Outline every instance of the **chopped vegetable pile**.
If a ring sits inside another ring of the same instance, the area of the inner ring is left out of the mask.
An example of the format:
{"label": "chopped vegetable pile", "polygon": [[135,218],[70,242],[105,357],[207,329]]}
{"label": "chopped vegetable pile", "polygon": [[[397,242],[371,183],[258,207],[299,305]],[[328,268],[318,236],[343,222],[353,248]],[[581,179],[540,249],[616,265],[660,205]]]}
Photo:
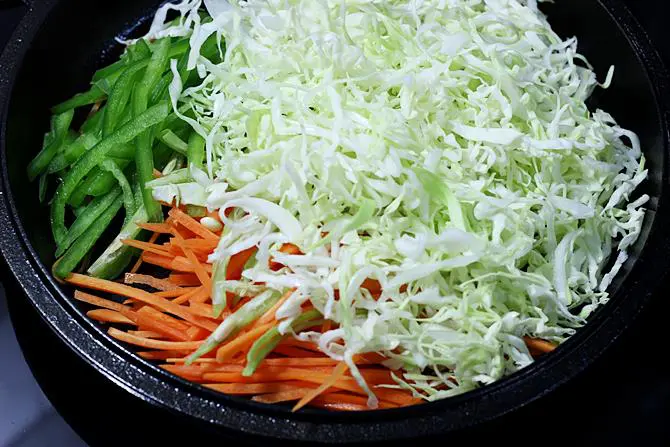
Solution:
{"label": "chopped vegetable pile", "polygon": [[[487,384],[520,369],[571,336],[608,297],[607,290],[640,233],[648,196],[634,193],[647,175],[638,137],[601,110],[590,111],[586,103],[594,89],[610,85],[613,69],[601,85],[586,60],[577,51],[577,39],[560,39],[532,0],[322,0],[204,0],[187,0],[160,8],[146,37],[128,42],[122,60],[96,73],[91,91],[55,107],[52,129],[28,172],[46,194],[49,173],[62,178],[50,207],[59,258],[53,272],[73,284],[131,298],[127,307],[78,293],[77,298],[103,308],[89,312],[98,321],[135,325],[140,334],[110,329],[112,337],[151,349],[144,357],[165,360],[167,370],[225,393],[252,395],[262,402],[294,401],[336,409],[384,408],[443,398]],[[123,207],[125,219],[121,232],[87,271],[92,278],[72,273]],[[143,254],[126,280],[157,290],[152,294],[92,277],[112,279],[125,271],[139,249]],[[167,278],[137,274],[141,262],[171,271]],[[81,107],[94,105],[78,132],[71,131]],[[298,372],[302,357],[315,373]],[[171,207],[165,224],[160,203]]]}

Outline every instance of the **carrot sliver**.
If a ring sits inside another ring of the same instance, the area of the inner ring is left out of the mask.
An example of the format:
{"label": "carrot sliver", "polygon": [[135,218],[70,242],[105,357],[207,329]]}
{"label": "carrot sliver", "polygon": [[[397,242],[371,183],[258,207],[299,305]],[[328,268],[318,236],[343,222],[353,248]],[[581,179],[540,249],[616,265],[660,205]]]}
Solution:
{"label": "carrot sliver", "polygon": [[[173,270],[181,272],[194,272],[196,267],[185,257],[178,256],[174,257],[171,253],[167,256],[157,254],[149,252],[143,252],[142,257],[143,261],[147,263],[162,267],[168,270]],[[212,269],[212,265],[206,264],[203,267],[207,273],[211,273]]]}
{"label": "carrot sliver", "polygon": [[130,310],[130,308],[122,304],[109,300],[98,297],[91,294],[76,290],[74,294],[74,298],[79,301],[84,302],[99,307],[120,312]]}
{"label": "carrot sliver", "polygon": [[[204,303],[210,298],[211,294],[211,288],[207,288],[203,286],[195,294],[189,298],[189,302],[192,303]],[[210,317],[214,314],[212,313],[214,312],[210,313]]]}
{"label": "carrot sliver", "polygon": [[170,316],[161,312],[150,306],[144,306],[143,308],[139,309],[136,313],[161,322],[171,327],[180,331],[184,332],[193,326]]}
{"label": "carrot sliver", "polygon": [[528,337],[524,337],[524,341],[530,350],[534,350],[542,354],[551,352],[556,349],[557,346],[545,340]]}
{"label": "carrot sliver", "polygon": [[292,411],[297,411],[306,405],[311,401],[330,388],[345,374],[348,369],[347,363],[342,362],[337,365],[334,369],[330,377],[325,381],[316,389],[311,391],[301,398],[299,402],[293,407]]}
{"label": "carrot sliver", "polygon": [[257,320],[254,324],[256,326],[266,324],[275,320],[275,315],[278,309],[292,296],[296,289],[291,289],[284,294],[277,303],[276,303]]}
{"label": "carrot sliver", "polygon": [[108,334],[112,337],[120,341],[149,349],[168,350],[185,350],[189,351],[197,349],[201,345],[203,341],[198,341],[178,342],[148,339],[132,335],[114,328],[110,328]]}
{"label": "carrot sliver", "polygon": [[[201,292],[204,288],[201,286],[197,287],[192,288],[186,292],[181,295],[177,296],[172,302],[176,304],[183,304],[187,302],[194,296]],[[211,317],[211,313],[209,316]]]}
{"label": "carrot sliver", "polygon": [[237,280],[241,279],[242,274],[245,265],[252,256],[256,253],[257,249],[255,246],[250,248],[242,251],[233,255],[230,259],[227,267],[226,274],[226,280]]}
{"label": "carrot sliver", "polygon": [[104,291],[131,298],[175,315],[193,324],[209,330],[213,331],[219,326],[214,322],[194,315],[189,312],[187,308],[178,305],[166,299],[132,287],[110,281],[78,274],[72,274],[65,279],[70,284],[91,289]]}
{"label": "carrot sliver", "polygon": [[201,328],[193,326],[186,331],[187,337],[188,335],[188,340],[199,340],[206,339],[211,333],[211,332]]}
{"label": "carrot sliver", "polygon": [[224,362],[230,359],[239,352],[245,351],[260,337],[271,328],[275,324],[272,322],[250,329],[247,333],[240,334],[227,343],[222,346],[217,350],[216,357],[217,361]]}
{"label": "carrot sliver", "polygon": [[147,330],[128,330],[127,333],[138,337],[154,339],[159,339],[163,337],[163,335],[159,333]]}
{"label": "carrot sliver", "polygon": [[175,231],[175,239],[177,244],[185,254],[187,258],[193,266],[196,275],[205,288],[211,289],[211,278],[207,273],[204,267],[200,261],[193,252],[192,250],[183,245],[184,239],[179,232]]}
{"label": "carrot sliver", "polygon": [[297,388],[297,389],[281,391],[279,392],[255,396],[251,399],[257,402],[262,403],[273,404],[278,403],[298,400],[311,393],[314,392],[314,388]]}
{"label": "carrot sliver", "polygon": [[158,291],[153,294],[165,298],[176,298],[184,295],[192,291],[196,288],[188,287],[178,287],[172,290],[164,291]]}
{"label": "carrot sliver", "polygon": [[133,285],[137,284],[146,285],[160,291],[171,291],[177,289],[178,287],[172,283],[164,279],[154,277],[150,275],[138,274],[130,273],[126,273],[124,277],[124,283],[128,285]]}
{"label": "carrot sliver", "polygon": [[219,236],[203,226],[203,225],[187,214],[177,208],[172,208],[168,214],[177,222],[193,233],[203,238],[218,242]]}
{"label": "carrot sliver", "polygon": [[144,313],[140,313],[145,309],[149,309],[150,305],[145,307],[135,312],[131,311],[123,312],[123,315],[135,322],[136,325],[142,330],[147,330],[159,334],[163,338],[167,338],[176,341],[188,341],[189,339],[184,331],[177,329],[162,321]]}
{"label": "carrot sliver", "polygon": [[200,286],[201,284],[197,276],[193,274],[186,273],[186,274],[175,273],[171,273],[168,278],[168,280],[178,286],[183,287],[187,287]]}
{"label": "carrot sliver", "polygon": [[295,347],[279,344],[273,351],[273,353],[284,355],[290,357],[297,358],[301,358],[312,357],[316,354],[312,351],[308,351]]}
{"label": "carrot sliver", "polygon": [[131,239],[127,239],[122,241],[124,245],[143,250],[143,252],[148,252],[164,256],[170,256],[170,253],[166,250],[160,245],[155,244],[147,242]]}
{"label": "carrot sliver", "polygon": [[141,228],[145,230],[151,231],[155,233],[164,234],[171,234],[173,228],[170,224],[166,223],[138,223],[137,225]]}
{"label": "carrot sliver", "polygon": [[129,319],[120,313],[116,311],[108,309],[95,309],[95,310],[88,311],[86,315],[90,318],[99,322],[107,323],[126,324],[134,324],[132,320]]}
{"label": "carrot sliver", "polygon": [[164,360],[168,358],[178,356],[186,353],[192,350],[165,350],[163,351],[141,351],[137,352],[137,355],[146,360],[152,360],[157,361]]}
{"label": "carrot sliver", "polygon": [[309,383],[296,381],[291,383],[291,381],[283,383],[272,382],[268,383],[242,383],[220,384],[205,384],[206,387],[223,393],[237,395],[259,395],[272,393],[276,393],[298,389],[304,389],[310,385]]}

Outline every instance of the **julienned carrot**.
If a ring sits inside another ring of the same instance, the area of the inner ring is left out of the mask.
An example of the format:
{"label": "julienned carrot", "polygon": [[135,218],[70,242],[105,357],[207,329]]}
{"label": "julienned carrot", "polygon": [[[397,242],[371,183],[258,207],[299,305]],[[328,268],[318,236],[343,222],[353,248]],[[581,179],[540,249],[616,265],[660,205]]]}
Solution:
{"label": "julienned carrot", "polygon": [[142,229],[150,231],[161,234],[171,234],[173,228],[170,224],[166,223],[138,223],[137,225]]}
{"label": "julienned carrot", "polygon": [[206,387],[226,394],[241,395],[260,395],[300,389],[304,389],[312,384],[305,382],[290,382],[278,383],[274,382],[268,383],[251,383],[245,384],[241,383],[223,384],[205,384]]}
{"label": "julienned carrot", "polygon": [[164,291],[160,291],[153,293],[164,298],[175,298],[180,297],[194,291],[195,287],[178,287],[172,290]]}
{"label": "julienned carrot", "polygon": [[[143,263],[142,259],[140,256],[136,261],[132,268],[131,267],[130,273],[137,273]],[[154,232],[150,238],[148,242],[154,244],[156,241],[160,235],[160,233],[158,233]]]}
{"label": "julienned carrot", "polygon": [[212,232],[190,216],[177,208],[172,208],[168,214],[177,222],[192,232],[203,238],[218,242],[219,236]]}
{"label": "julienned carrot", "polygon": [[174,342],[170,341],[156,340],[148,339],[131,335],[127,333],[114,328],[110,328],[107,333],[112,337],[120,341],[121,341],[148,349],[169,350],[194,350],[198,348],[203,341]]}
{"label": "julienned carrot", "polygon": [[217,361],[222,362],[230,360],[233,356],[239,352],[248,350],[255,341],[272,327],[274,326],[274,322],[270,322],[251,329],[245,333],[241,334],[222,346],[217,350],[216,357]]}
{"label": "julienned carrot", "polygon": [[128,285],[132,285],[137,284],[146,285],[160,291],[169,291],[177,289],[178,287],[172,283],[164,279],[153,277],[155,276],[141,274],[131,273],[126,273],[124,277],[124,283]]}
{"label": "julienned carrot", "polygon": [[195,255],[191,249],[185,246],[184,242],[185,240],[178,231],[174,231],[176,243],[179,246],[186,256],[186,257],[194,267],[194,271],[196,275],[205,288],[211,289],[211,279],[204,267],[200,261]]}
{"label": "julienned carrot", "polygon": [[168,278],[168,280],[176,285],[181,287],[185,287],[200,286],[201,284],[199,280],[196,275],[189,273],[171,273]]}
{"label": "julienned carrot", "polygon": [[127,333],[138,337],[154,339],[160,339],[163,335],[157,332],[145,330],[128,330]]}
{"label": "julienned carrot", "polygon": [[237,280],[241,279],[242,274],[244,270],[244,266],[255,253],[256,253],[257,249],[255,246],[250,248],[242,251],[232,256],[229,261],[226,272],[226,280]]}
{"label": "julienned carrot", "polygon": [[103,309],[96,309],[89,311],[86,315],[90,318],[97,321],[106,323],[127,324],[134,324],[133,321],[124,316],[120,313],[116,311],[102,308]]}
{"label": "julienned carrot", "polygon": [[209,330],[214,331],[218,326],[215,322],[195,316],[189,312],[187,309],[161,297],[157,296],[136,288],[97,278],[90,277],[79,274],[72,274],[65,280],[76,286],[113,293],[140,301],[177,316],[191,323]]}
{"label": "julienned carrot", "polygon": [[253,324],[256,326],[266,324],[275,320],[275,315],[278,309],[292,296],[296,289],[291,289],[284,294],[277,303],[276,303],[264,314]]}
{"label": "julienned carrot", "polygon": [[313,392],[314,392],[314,388],[297,388],[292,390],[286,390],[273,393],[255,396],[251,399],[260,403],[274,404],[277,403],[293,401],[301,399],[304,396]]}
{"label": "julienned carrot", "polygon": [[138,314],[146,316],[155,320],[160,321],[169,326],[180,331],[184,332],[193,327],[189,324],[177,319],[157,310],[153,307],[149,306],[145,306],[137,311]]}
{"label": "julienned carrot", "polygon": [[159,361],[164,360],[168,358],[177,356],[181,355],[189,350],[163,350],[159,351],[140,351],[136,353],[144,359],[149,360]]}
{"label": "julienned carrot", "polygon": [[142,250],[146,253],[148,252],[163,256],[170,256],[170,253],[162,246],[157,244],[131,239],[127,239],[122,241],[123,244],[128,246]]}
{"label": "julienned carrot", "polygon": [[[180,256],[175,257],[171,254],[165,255],[160,255],[150,252],[143,252],[142,257],[144,262],[162,267],[166,269],[182,272],[195,272],[195,268],[187,258]],[[208,264],[203,266],[203,267],[207,273],[211,274],[212,266]]]}
{"label": "julienned carrot", "polygon": [[287,345],[282,345],[281,343],[273,350],[273,354],[274,353],[287,356],[293,358],[301,359],[304,358],[312,357],[316,354],[312,351],[305,350],[295,347]]}
{"label": "julienned carrot", "polygon": [[[192,250],[197,251],[204,251],[211,252],[217,247],[218,243],[210,240],[204,239],[199,239],[194,238],[190,239],[183,239],[182,245]],[[178,242],[176,238],[171,238],[169,243],[173,245]]]}
{"label": "julienned carrot", "polygon": [[542,354],[551,352],[556,349],[557,346],[545,340],[528,337],[524,337],[524,341],[530,350],[534,350]]}
{"label": "julienned carrot", "polygon": [[[132,321],[142,330],[148,330],[157,333],[170,340],[175,341],[189,341],[185,331],[170,325],[161,318],[156,318],[156,316],[146,311],[151,306],[146,306],[138,311],[126,311],[122,312],[123,315]],[[157,312],[162,316],[165,315],[159,312]]]}
{"label": "julienned carrot", "polygon": [[334,368],[332,373],[317,389],[310,391],[302,397],[298,403],[293,407],[292,411],[297,411],[301,408],[333,386],[340,378],[342,378],[348,369],[347,363],[341,362]]}
{"label": "julienned carrot", "polygon": [[122,312],[126,310],[131,310],[128,307],[116,302],[98,297],[91,294],[76,290],[74,294],[74,298],[79,301],[85,302],[92,305],[103,308],[113,310],[118,312]]}

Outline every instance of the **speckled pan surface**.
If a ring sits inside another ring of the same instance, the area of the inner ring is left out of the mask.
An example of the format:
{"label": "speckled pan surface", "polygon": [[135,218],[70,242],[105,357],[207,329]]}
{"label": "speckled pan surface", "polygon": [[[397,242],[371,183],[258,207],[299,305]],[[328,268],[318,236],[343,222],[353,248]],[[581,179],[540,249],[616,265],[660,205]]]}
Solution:
{"label": "speckled pan surface", "polygon": [[113,36],[138,26],[158,3],[151,0],[120,0],[116,2],[87,2],[83,0],[35,0],[0,58],[0,251],[25,296],[14,296],[9,299],[28,300],[54,333],[90,365],[90,374],[100,374],[129,393],[157,408],[169,408],[194,427],[238,431],[258,436],[316,442],[352,442],[394,440],[449,432],[500,416],[551,391],[589,365],[617,338],[653,295],[668,266],[669,237],[665,235],[670,216],[664,190],[667,184],[668,118],[667,78],[656,54],[642,31],[619,0],[562,0],[545,8],[558,33],[565,37],[575,35],[580,39],[580,50],[587,55],[601,76],[610,64],[618,66],[614,86],[593,99],[593,105],[607,109],[625,126],[639,132],[652,173],[645,192],[653,197],[644,232],[629,263],[615,285],[612,301],[595,315],[584,329],[553,353],[532,366],[493,385],[452,399],[408,409],[355,414],[332,414],[314,410],[293,414],[282,408],[257,405],[242,399],[219,395],[172,376],[133,355],[130,351],[107,337],[101,327],[87,320],[69,297],[70,292],[51,280],[49,269],[53,253],[46,208],[38,206],[36,186],[28,183],[24,174],[26,163],[40,148],[41,137],[48,124],[48,107],[82,89],[97,66],[114,56]]}

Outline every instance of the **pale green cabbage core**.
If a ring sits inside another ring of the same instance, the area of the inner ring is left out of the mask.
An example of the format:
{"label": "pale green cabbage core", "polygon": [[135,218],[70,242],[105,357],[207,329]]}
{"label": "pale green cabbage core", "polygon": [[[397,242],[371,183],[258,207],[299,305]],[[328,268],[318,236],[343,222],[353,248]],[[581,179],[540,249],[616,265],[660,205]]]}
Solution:
{"label": "pale green cabbage core", "polygon": [[[170,88],[175,110],[193,110],[186,119],[206,140],[208,174],[197,171],[189,184],[162,188],[161,194],[220,210],[226,225],[221,243],[209,262],[224,263],[230,255],[252,246],[260,247],[256,261],[248,265],[241,281],[218,281],[217,289],[261,293],[255,282],[277,290],[298,289],[277,314],[287,331],[306,299],[340,326],[324,335],[312,331],[299,336],[317,342],[326,354],[349,363],[360,384],[365,385],[352,362],[353,354],[375,351],[390,357],[389,366],[398,368],[397,383],[430,400],[461,393],[518,370],[534,361],[522,339],[526,335],[561,343],[583,325],[590,312],[608,300],[607,289],[640,232],[647,195],[629,203],[634,190],[647,177],[637,137],[603,111],[590,111],[585,102],[599,82],[577,50],[577,41],[558,38],[533,1],[509,0],[210,0],[204,4],[214,20],[208,22],[195,13],[201,2],[187,0],[178,6],[182,19],[166,26],[160,12],[148,36],[191,35],[191,64],[203,82],[184,91],[178,77]],[[215,65],[199,55],[199,45],[215,32],[222,42],[223,62]],[[378,299],[360,287],[365,278],[378,279],[384,290]],[[285,255],[278,251],[284,241],[298,245],[305,255]],[[275,272],[267,266],[270,256],[287,267]],[[225,217],[225,208],[243,210]]]}

